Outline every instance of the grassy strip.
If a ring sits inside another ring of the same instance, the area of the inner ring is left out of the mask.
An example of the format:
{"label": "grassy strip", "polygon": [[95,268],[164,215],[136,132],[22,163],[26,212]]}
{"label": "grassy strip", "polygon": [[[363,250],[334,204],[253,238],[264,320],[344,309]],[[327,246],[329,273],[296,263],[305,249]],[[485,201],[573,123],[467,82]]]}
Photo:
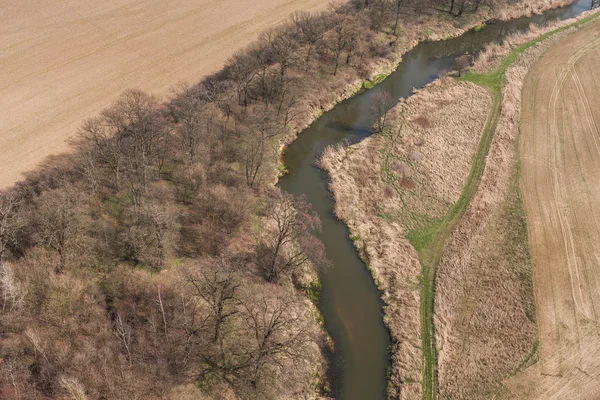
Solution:
{"label": "grassy strip", "polygon": [[[513,272],[517,274],[519,282],[521,282],[520,294],[526,316],[532,323],[536,324],[536,315],[531,258],[529,250],[527,225],[525,211],[519,187],[520,165],[520,160],[517,158],[513,179],[512,190],[506,209],[504,218],[508,223],[507,252]],[[515,147],[518,147],[518,137]],[[523,266],[526,268],[519,268],[516,266]]]}
{"label": "grassy strip", "polygon": [[600,15],[597,13],[572,24],[549,32],[531,41],[514,48],[502,61],[496,69],[487,73],[466,73],[460,80],[472,82],[487,89],[492,97],[492,108],[481,137],[477,152],[473,160],[471,170],[466,183],[459,199],[450,209],[446,216],[432,220],[428,226],[422,229],[409,232],[408,238],[418,254],[422,266],[421,289],[421,319],[423,362],[423,398],[428,400],[437,398],[437,352],[436,348],[433,322],[434,300],[434,291],[437,268],[447,242],[456,226],[463,216],[470,201],[476,192],[484,169],[487,156],[499,118],[505,73],[510,65],[525,51],[536,44],[556,34],[588,22]]}
{"label": "grassy strip", "polygon": [[467,206],[477,189],[479,181],[483,172],[487,155],[499,117],[500,111],[501,94],[499,90],[496,91],[485,85],[492,97],[492,108],[487,122],[476,154],[473,160],[471,170],[467,182],[459,199],[450,209],[447,215],[433,220],[430,225],[421,230],[411,231],[408,235],[409,240],[418,253],[422,267],[421,318],[423,354],[423,394],[425,399],[434,399],[437,394],[437,357],[433,326],[434,288],[437,268],[446,244],[453,230],[465,213]]}
{"label": "grassy strip", "polygon": [[371,89],[375,86],[380,83],[388,77],[395,69],[393,69],[388,72],[384,72],[377,75],[372,78],[365,81],[364,80],[363,87],[360,89]]}

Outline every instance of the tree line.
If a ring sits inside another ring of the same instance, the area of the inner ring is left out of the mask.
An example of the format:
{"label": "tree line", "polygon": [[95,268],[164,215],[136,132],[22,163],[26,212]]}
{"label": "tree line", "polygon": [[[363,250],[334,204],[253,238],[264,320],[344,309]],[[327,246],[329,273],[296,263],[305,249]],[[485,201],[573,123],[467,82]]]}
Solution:
{"label": "tree line", "polygon": [[124,399],[186,398],[179,390],[198,390],[212,398],[224,393],[237,398],[312,398],[315,394],[315,377],[324,369],[319,351],[323,335],[307,306],[305,292],[312,285],[314,268],[327,266],[323,245],[317,238],[321,222],[305,201],[273,189],[280,146],[341,89],[358,78],[368,78],[377,62],[394,57],[402,19],[429,7],[458,15],[466,10],[477,10],[478,1],[439,1],[355,0],[320,14],[295,13],[284,25],[264,32],[256,43],[234,55],[220,72],[193,86],[182,86],[167,103],[138,90],[127,90],[113,105],[82,124],[70,154],[53,157],[11,189],[0,192],[0,397],[4,399]]}

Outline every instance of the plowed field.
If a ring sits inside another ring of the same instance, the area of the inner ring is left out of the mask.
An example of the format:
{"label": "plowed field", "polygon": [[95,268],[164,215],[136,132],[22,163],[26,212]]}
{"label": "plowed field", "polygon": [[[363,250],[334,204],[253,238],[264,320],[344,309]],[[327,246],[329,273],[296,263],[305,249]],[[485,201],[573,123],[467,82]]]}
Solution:
{"label": "plowed field", "polygon": [[175,0],[168,1],[148,0],[63,0],[42,0],[18,1],[0,0],[0,189],[22,178],[22,172],[32,169],[48,155],[66,150],[68,138],[75,133],[81,121],[107,106],[123,91],[130,88],[138,88],[165,96],[178,81],[194,83],[206,75],[217,71],[232,54],[256,38],[262,30],[285,19],[295,10],[313,10],[326,8],[329,2],[321,0]]}
{"label": "plowed field", "polygon": [[539,332],[539,360],[537,364],[511,380],[509,384],[521,398],[550,399],[600,399],[600,39],[600,23],[596,23],[562,40],[552,47],[530,72],[524,88],[520,146],[521,168],[521,187],[528,224]]}

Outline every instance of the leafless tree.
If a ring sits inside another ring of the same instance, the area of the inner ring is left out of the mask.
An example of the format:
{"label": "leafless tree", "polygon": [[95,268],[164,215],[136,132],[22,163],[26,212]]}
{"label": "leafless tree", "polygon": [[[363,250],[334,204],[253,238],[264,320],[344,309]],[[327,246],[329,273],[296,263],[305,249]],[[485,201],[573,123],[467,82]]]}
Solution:
{"label": "leafless tree", "polygon": [[267,110],[263,109],[262,111],[258,111],[249,118],[247,130],[242,131],[241,144],[242,161],[243,161],[246,183],[250,188],[254,188],[263,181],[263,176],[272,164],[276,148],[275,138],[280,134],[277,124]]}
{"label": "leafless tree", "polygon": [[115,183],[118,189],[122,178],[127,182],[132,204],[136,207],[140,205],[141,198],[145,193],[148,183],[156,178],[162,167],[162,163],[165,152],[165,144],[168,134],[168,129],[164,120],[158,113],[159,104],[157,99],[138,90],[130,90],[125,92],[113,106],[103,111],[100,117],[89,120],[85,123],[80,133],[81,141],[94,145],[100,158],[113,173]]}
{"label": "leafless tree", "polygon": [[64,388],[68,395],[71,400],[87,400],[88,398],[86,395],[85,390],[83,386],[76,377],[74,378],[65,376],[61,376],[60,381],[61,386]]}
{"label": "leafless tree", "polygon": [[388,120],[389,110],[394,106],[395,102],[394,98],[388,93],[382,90],[380,90],[373,95],[372,102],[371,112],[376,119],[375,128],[376,132],[382,132],[385,128]]}
{"label": "leafless tree", "polygon": [[455,63],[458,73],[459,76],[462,76],[462,74],[465,70],[471,66],[473,61],[473,57],[469,54],[465,54],[460,56],[455,59]]}
{"label": "leafless tree", "polygon": [[320,221],[307,203],[301,198],[297,199],[287,193],[276,192],[266,206],[265,232],[259,246],[259,261],[265,277],[269,282],[277,282],[283,275],[297,270],[311,260],[318,264],[324,263],[324,253],[322,243],[313,235],[321,229]]}
{"label": "leafless tree", "polygon": [[315,49],[323,39],[326,31],[326,25],[323,17],[312,15],[306,12],[295,12],[292,17],[292,21],[295,28],[295,33],[297,40],[300,44],[305,46],[306,54],[304,61],[307,69],[309,68],[313,55]]}
{"label": "leafless tree", "polygon": [[164,265],[166,255],[174,246],[176,233],[177,235],[179,209],[174,205],[167,203],[163,203],[153,200],[147,200],[141,207],[140,214],[141,224],[149,230],[152,246],[155,251],[157,260],[155,264],[157,269],[161,269]]}
{"label": "leafless tree", "polygon": [[371,21],[371,29],[377,31],[381,30],[389,19],[391,9],[389,0],[370,0],[369,5],[369,17]]}
{"label": "leafless tree", "polygon": [[18,214],[19,207],[21,202],[18,197],[16,191],[0,191],[0,263],[4,260],[8,249],[9,245],[16,244],[17,238],[16,234],[22,222]]}
{"label": "leafless tree", "polygon": [[394,0],[394,13],[395,17],[393,31],[394,35],[397,35],[397,31],[399,24],[399,22],[401,11],[405,5],[405,0]]}
{"label": "leafless tree", "polygon": [[132,344],[132,340],[133,328],[129,322],[120,314],[117,314],[114,324],[114,333],[121,342],[127,354],[127,358],[130,366],[132,365],[132,350],[131,348]]}
{"label": "leafless tree", "polygon": [[18,281],[11,266],[7,263],[0,261],[0,294],[2,297],[2,312],[11,312],[16,309],[18,309],[23,305],[25,296],[25,290],[21,282]]}
{"label": "leafless tree", "polygon": [[57,189],[49,191],[43,193],[35,200],[36,208],[34,212],[30,217],[35,227],[34,236],[37,242],[54,251],[59,255],[59,264],[56,268],[57,273],[61,272],[65,266],[71,253],[75,250],[80,241],[79,235],[83,226],[82,222],[83,214],[79,211],[84,203],[80,194],[74,187],[68,187],[63,189]]}
{"label": "leafless tree", "polygon": [[355,28],[352,22],[352,16],[337,13],[332,16],[333,29],[327,33],[326,46],[331,53],[334,64],[333,76],[337,75],[342,54],[348,47],[352,37],[353,37],[353,31]]}
{"label": "leafless tree", "polygon": [[216,343],[221,337],[221,330],[224,323],[238,312],[237,307],[239,303],[238,297],[238,293],[241,283],[235,275],[226,261],[222,259],[213,260],[214,265],[206,268],[209,271],[204,271],[202,266],[195,271],[191,271],[186,274],[185,280],[194,287],[196,296],[202,299],[210,308],[214,327],[212,339]]}
{"label": "leafless tree", "polygon": [[298,305],[290,300],[277,298],[273,299],[263,297],[253,301],[248,301],[243,306],[245,321],[249,330],[249,335],[253,337],[248,348],[245,349],[246,355],[244,374],[252,387],[258,387],[263,376],[271,369],[283,369],[286,363],[292,363],[297,362],[305,358],[304,349],[310,338],[303,319],[303,314],[298,312]]}
{"label": "leafless tree", "polygon": [[[97,157],[100,165],[108,169],[112,175],[112,182],[118,191],[121,181],[121,174],[123,167],[124,156],[122,148],[122,142],[119,136],[115,136],[115,132],[104,118],[100,117],[95,117],[85,121],[79,132],[82,147],[86,147],[90,149],[87,155],[83,154],[84,157]],[[94,163],[94,159],[85,159],[86,164],[82,167],[87,168]],[[91,173],[91,179],[96,179],[96,168],[92,171],[88,170],[84,172]]]}
{"label": "leafless tree", "polygon": [[269,37],[269,39],[265,39],[265,44],[268,48],[272,61],[279,67],[279,93],[283,92],[285,89],[285,77],[287,71],[300,62],[299,47],[297,40],[286,30],[274,30],[265,32],[263,37]]}
{"label": "leafless tree", "polygon": [[213,96],[205,90],[199,89],[193,89],[183,85],[175,100],[171,102],[170,108],[176,122],[177,123],[175,132],[178,140],[179,146],[185,157],[185,162],[189,164],[200,162],[205,165],[210,162],[210,146],[212,145],[217,116],[217,108],[215,102],[207,100]]}
{"label": "leafless tree", "polygon": [[257,78],[260,66],[258,62],[259,60],[252,51],[237,52],[229,61],[225,68],[223,73],[226,78],[234,84],[237,97],[238,103],[243,105],[244,107],[248,106],[251,86],[256,78]]}

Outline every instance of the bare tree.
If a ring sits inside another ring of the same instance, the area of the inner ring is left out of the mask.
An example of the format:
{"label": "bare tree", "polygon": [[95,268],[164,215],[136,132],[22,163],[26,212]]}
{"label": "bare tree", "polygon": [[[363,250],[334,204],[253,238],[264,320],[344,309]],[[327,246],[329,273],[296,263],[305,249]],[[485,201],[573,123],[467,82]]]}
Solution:
{"label": "bare tree", "polygon": [[12,267],[8,264],[0,261],[0,294],[2,297],[2,312],[10,312],[21,307],[23,305],[25,296],[25,290],[22,284],[18,281],[13,272]]}
{"label": "bare tree", "polygon": [[171,108],[171,112],[173,113],[177,123],[175,132],[179,146],[185,157],[185,162],[189,164],[195,163],[199,161],[205,165],[209,163],[210,155],[209,147],[212,143],[213,137],[213,133],[217,111],[215,103],[200,98],[200,93],[196,90],[192,90],[185,86]]}
{"label": "bare tree", "polygon": [[462,76],[462,74],[465,70],[471,66],[473,61],[473,57],[469,54],[465,54],[460,56],[455,59],[455,63],[458,73],[459,76]]}
{"label": "bare tree", "polygon": [[381,30],[385,24],[389,20],[390,8],[390,4],[388,0],[370,0],[369,5],[369,17],[371,21],[371,29],[377,31]]}
{"label": "bare tree", "polygon": [[278,30],[271,33],[272,39],[268,41],[268,50],[273,61],[273,62],[279,66],[279,93],[283,92],[285,89],[285,77],[288,70],[300,62],[298,41],[286,30]]}
{"label": "bare tree", "polygon": [[315,48],[319,45],[325,35],[326,29],[324,18],[320,16],[315,16],[305,12],[295,12],[292,17],[292,22],[295,28],[295,34],[298,42],[306,47],[306,54],[304,61],[307,69],[309,68]]}
{"label": "bare tree", "polygon": [[118,313],[115,319],[114,326],[114,333],[121,342],[126,351],[129,364],[131,366],[133,361],[132,358],[132,350],[131,348],[132,344],[132,340],[133,328],[129,322],[125,319]]}
{"label": "bare tree", "polygon": [[113,106],[103,111],[100,117],[88,120],[80,131],[80,137],[83,142],[93,145],[96,149],[100,159],[112,172],[118,190],[123,177],[127,182],[131,201],[135,207],[140,206],[141,196],[145,194],[148,183],[156,178],[160,172],[165,153],[165,144],[169,132],[165,121],[158,113],[159,104],[157,99],[138,90],[130,90],[125,92]]}
{"label": "bare tree", "polygon": [[390,109],[392,108],[395,103],[394,98],[388,93],[382,90],[379,90],[373,95],[372,100],[371,112],[373,116],[376,120],[375,127],[375,132],[381,132],[385,129]]}
{"label": "bare tree", "polygon": [[8,249],[9,245],[16,244],[16,234],[22,223],[19,217],[18,212],[20,206],[20,202],[15,191],[0,191],[0,263],[4,260]]}
{"label": "bare tree", "polygon": [[65,376],[61,376],[60,381],[61,386],[64,388],[68,395],[71,400],[87,400],[88,398],[85,393],[85,390],[83,386],[77,378],[69,377]]}
{"label": "bare tree", "polygon": [[275,148],[276,144],[275,139],[280,133],[277,123],[267,111],[266,109],[262,109],[251,116],[247,121],[249,131],[242,131],[241,146],[242,158],[246,183],[250,188],[254,188],[263,181],[264,176],[269,167],[273,165],[273,161],[276,149]]}
{"label": "bare tree", "polygon": [[[120,186],[122,168],[124,156],[122,148],[122,144],[119,136],[115,136],[115,132],[105,119],[101,117],[95,117],[85,121],[79,132],[81,147],[86,147],[90,148],[89,155],[97,158],[100,165],[108,169],[112,175],[112,182],[117,190]],[[91,159],[86,162],[93,162]]]}
{"label": "bare tree", "polygon": [[395,0],[395,4],[394,8],[395,16],[393,31],[394,35],[397,35],[397,29],[399,24],[399,20],[402,8],[404,7],[405,0]]}
{"label": "bare tree", "polygon": [[19,360],[15,354],[3,355],[2,359],[0,359],[0,373],[6,377],[6,379],[12,387],[14,394],[12,398],[17,400],[24,399],[18,387],[22,384],[19,380],[19,368],[20,370]]}
{"label": "bare tree", "polygon": [[150,200],[143,203],[140,213],[140,217],[144,226],[149,230],[152,246],[155,251],[157,260],[155,263],[157,269],[161,269],[164,265],[166,255],[170,252],[176,242],[175,237],[177,233],[177,229],[179,225],[177,220],[179,212],[178,208],[172,204],[161,204],[155,201]]}
{"label": "bare tree", "polygon": [[264,375],[272,369],[284,369],[286,364],[298,362],[306,357],[304,349],[310,338],[309,332],[306,328],[303,314],[292,300],[278,298],[272,299],[264,296],[254,301],[248,301],[243,306],[245,321],[250,335],[253,339],[245,350],[246,354],[243,373],[252,387],[257,388]]}
{"label": "bare tree", "polygon": [[192,285],[195,289],[196,295],[209,305],[214,328],[212,338],[213,342],[217,342],[221,336],[221,330],[224,323],[238,312],[237,307],[239,302],[238,297],[238,291],[241,284],[231,269],[227,262],[223,259],[218,259],[213,261],[214,264],[207,268],[210,271],[203,271],[201,266],[197,271],[191,271],[186,274],[185,281]]}
{"label": "bare tree", "polygon": [[229,61],[225,68],[223,73],[226,78],[234,83],[235,91],[237,94],[238,103],[246,107],[248,106],[251,86],[256,78],[257,78],[260,66],[258,57],[255,57],[255,52],[249,51],[236,53]]}
{"label": "bare tree", "polygon": [[80,241],[79,235],[83,226],[82,221],[83,213],[79,212],[84,202],[81,196],[74,187],[67,187],[63,189],[56,189],[42,193],[35,201],[36,207],[34,212],[30,217],[35,227],[34,236],[37,242],[59,254],[59,264],[55,269],[57,273],[61,272],[67,263],[69,256],[75,249]]}
{"label": "bare tree", "polygon": [[325,263],[324,251],[322,243],[314,237],[314,233],[319,231],[321,227],[319,218],[302,198],[297,199],[287,193],[275,192],[272,199],[267,203],[266,210],[265,233],[262,238],[258,250],[259,262],[266,280],[272,282],[277,282],[283,275],[297,270],[310,260],[318,264]]}
{"label": "bare tree", "polygon": [[333,29],[327,33],[326,46],[331,53],[334,64],[333,76],[337,75],[338,70],[342,53],[348,48],[350,41],[353,35],[351,31],[355,28],[352,23],[352,18],[350,15],[346,15],[339,13],[335,13],[332,18]]}
{"label": "bare tree", "polygon": [[178,232],[180,224],[178,220],[180,213],[179,207],[175,204],[173,194],[171,188],[167,185],[163,183],[156,183],[149,187],[151,194],[140,206],[137,223],[137,228],[143,230],[141,238],[146,242],[139,247],[151,249],[148,255],[152,262],[153,266],[157,269],[161,269],[164,265],[166,256],[173,251],[177,242]]}

